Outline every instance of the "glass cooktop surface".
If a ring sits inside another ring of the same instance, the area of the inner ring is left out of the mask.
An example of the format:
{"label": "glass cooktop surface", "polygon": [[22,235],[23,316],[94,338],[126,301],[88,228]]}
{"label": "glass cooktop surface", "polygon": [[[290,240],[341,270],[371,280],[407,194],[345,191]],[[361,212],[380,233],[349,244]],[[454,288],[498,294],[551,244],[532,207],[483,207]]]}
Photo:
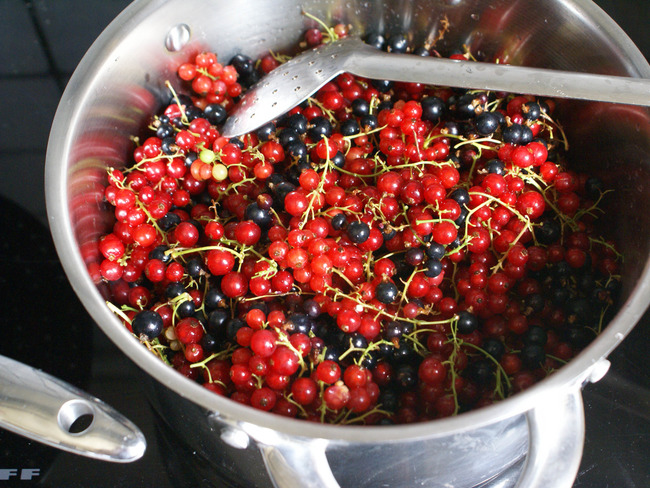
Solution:
{"label": "glass cooktop surface", "polygon": [[[139,385],[138,376],[143,374],[105,337],[80,304],[63,273],[48,231],[43,192],[43,167],[50,124],[66,82],[83,54],[104,27],[129,3],[125,0],[3,0],[0,4],[0,114],[0,166],[2,173],[0,180],[0,295],[2,302],[0,353],[41,369],[84,390],[110,404],[141,428],[149,445],[143,458],[131,464],[116,464],[88,459],[53,449],[0,429],[0,486],[69,488],[210,487],[236,487],[232,481],[221,479],[199,455],[186,446],[158,420]],[[649,343],[650,315],[646,316],[611,357],[612,368],[602,381],[585,387],[586,437],[583,458],[575,488],[638,488],[650,486],[650,380],[647,353]],[[650,16],[650,3],[633,0],[597,1],[628,33],[646,55],[650,57],[650,45],[645,23]]]}

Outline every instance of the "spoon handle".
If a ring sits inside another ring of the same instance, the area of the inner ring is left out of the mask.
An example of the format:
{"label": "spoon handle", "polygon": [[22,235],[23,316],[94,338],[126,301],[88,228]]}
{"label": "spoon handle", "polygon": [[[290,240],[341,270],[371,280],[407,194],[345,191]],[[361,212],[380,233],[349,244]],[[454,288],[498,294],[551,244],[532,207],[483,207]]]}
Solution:
{"label": "spoon handle", "polygon": [[461,61],[432,57],[387,53],[359,43],[358,48],[346,61],[345,70],[355,75],[373,79],[379,79],[483,90],[507,92],[557,98],[566,98],[647,106],[650,106],[650,79],[582,73],[470,61]]}

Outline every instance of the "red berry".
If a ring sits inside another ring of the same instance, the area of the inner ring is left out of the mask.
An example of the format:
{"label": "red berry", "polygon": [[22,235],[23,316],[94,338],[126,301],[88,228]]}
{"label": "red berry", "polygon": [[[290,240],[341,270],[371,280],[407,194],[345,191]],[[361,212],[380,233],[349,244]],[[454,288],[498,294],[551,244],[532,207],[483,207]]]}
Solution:
{"label": "red berry", "polygon": [[226,275],[228,273],[234,268],[235,262],[235,258],[232,253],[224,250],[215,249],[208,251],[205,260],[207,266],[211,273],[218,276]]}
{"label": "red berry", "polygon": [[336,384],[330,386],[326,388],[323,394],[323,399],[326,404],[330,409],[335,410],[340,410],[346,406],[350,398],[350,391],[348,387],[344,385],[340,384]]}
{"label": "red berry", "polygon": [[273,370],[279,374],[289,376],[295,373],[298,369],[300,364],[299,359],[295,352],[286,346],[281,345],[274,351],[269,360],[269,365]]}
{"label": "red berry", "polygon": [[266,387],[261,387],[263,388],[256,389],[251,395],[250,401],[252,406],[261,410],[268,411],[272,410],[276,404],[277,398],[275,391],[270,388]]}
{"label": "red berry", "polygon": [[451,244],[457,237],[457,228],[454,223],[446,221],[442,221],[434,225],[432,233],[433,240],[438,244],[447,245]]}
{"label": "red berry", "polygon": [[318,388],[316,383],[313,379],[306,377],[296,378],[291,387],[291,392],[295,401],[302,405],[309,405],[314,402],[318,394]]}
{"label": "red berry", "polygon": [[277,346],[277,339],[275,334],[270,329],[261,329],[254,332],[251,338],[250,347],[254,353],[263,358],[268,358],[274,353]]}
{"label": "red berry", "polygon": [[517,202],[517,210],[532,220],[535,220],[541,217],[545,210],[546,206],[543,195],[536,191],[528,191],[519,196]]}
{"label": "red berry", "polygon": [[221,288],[224,294],[230,298],[235,298],[244,296],[248,290],[248,285],[246,277],[242,273],[238,272],[230,271],[223,276],[221,283]]}
{"label": "red berry", "polygon": [[198,343],[204,335],[203,327],[199,321],[191,316],[180,320],[176,325],[175,329],[176,337],[184,344],[191,344]]}
{"label": "red berry", "polygon": [[323,360],[316,368],[316,378],[321,381],[327,384],[332,384],[339,380],[341,375],[341,371],[339,365],[335,361],[329,360]]}
{"label": "red berry", "polygon": [[186,247],[192,247],[198,242],[199,238],[199,232],[195,225],[190,222],[182,222],[178,224],[174,230],[174,236],[176,240],[181,246]]}

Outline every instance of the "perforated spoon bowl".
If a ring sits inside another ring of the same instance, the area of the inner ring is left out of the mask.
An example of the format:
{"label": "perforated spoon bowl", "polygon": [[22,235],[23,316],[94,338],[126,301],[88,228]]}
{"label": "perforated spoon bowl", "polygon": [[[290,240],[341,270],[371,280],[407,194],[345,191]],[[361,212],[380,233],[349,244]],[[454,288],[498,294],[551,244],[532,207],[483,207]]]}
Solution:
{"label": "perforated spoon bowl", "polygon": [[231,137],[250,132],[279,117],[308,98],[329,81],[345,71],[363,78],[420,83],[461,88],[519,93],[558,98],[568,98],[648,106],[650,102],[650,79],[611,76],[469,61],[461,61],[434,57],[382,52],[356,38],[345,38],[304,52],[278,67],[253,86],[241,99],[222,128],[223,135]]}

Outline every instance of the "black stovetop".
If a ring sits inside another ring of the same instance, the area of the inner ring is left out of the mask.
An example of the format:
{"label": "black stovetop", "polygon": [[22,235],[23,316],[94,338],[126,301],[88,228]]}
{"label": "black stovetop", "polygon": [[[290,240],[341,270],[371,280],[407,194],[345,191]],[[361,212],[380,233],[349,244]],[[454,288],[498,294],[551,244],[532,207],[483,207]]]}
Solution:
{"label": "black stovetop", "polygon": [[[231,486],[209,469],[195,453],[181,445],[157,419],[134,378],[142,374],[97,328],[72,291],[59,264],[48,230],[43,191],[43,169],[49,128],[64,86],[81,57],[100,32],[129,2],[125,0],[6,0],[0,1],[0,122],[0,229],[0,295],[3,307],[0,353],[36,366],[97,396],[135,422],[147,436],[148,448],[144,457],[137,462],[121,465],[92,460],[54,450],[0,429],[0,486],[32,486],[57,488],[176,487],[211,486],[221,488]],[[632,333],[611,356],[611,371],[599,382],[584,389],[587,430],[584,455],[575,487],[642,488],[650,485],[650,381],[646,353],[649,342],[650,313],[646,315]],[[650,16],[650,3],[636,0],[596,1],[623,27],[646,55],[650,58],[650,40],[645,31],[645,22]],[[32,470],[34,480],[20,480],[14,474],[5,482],[7,475],[23,470]]]}

